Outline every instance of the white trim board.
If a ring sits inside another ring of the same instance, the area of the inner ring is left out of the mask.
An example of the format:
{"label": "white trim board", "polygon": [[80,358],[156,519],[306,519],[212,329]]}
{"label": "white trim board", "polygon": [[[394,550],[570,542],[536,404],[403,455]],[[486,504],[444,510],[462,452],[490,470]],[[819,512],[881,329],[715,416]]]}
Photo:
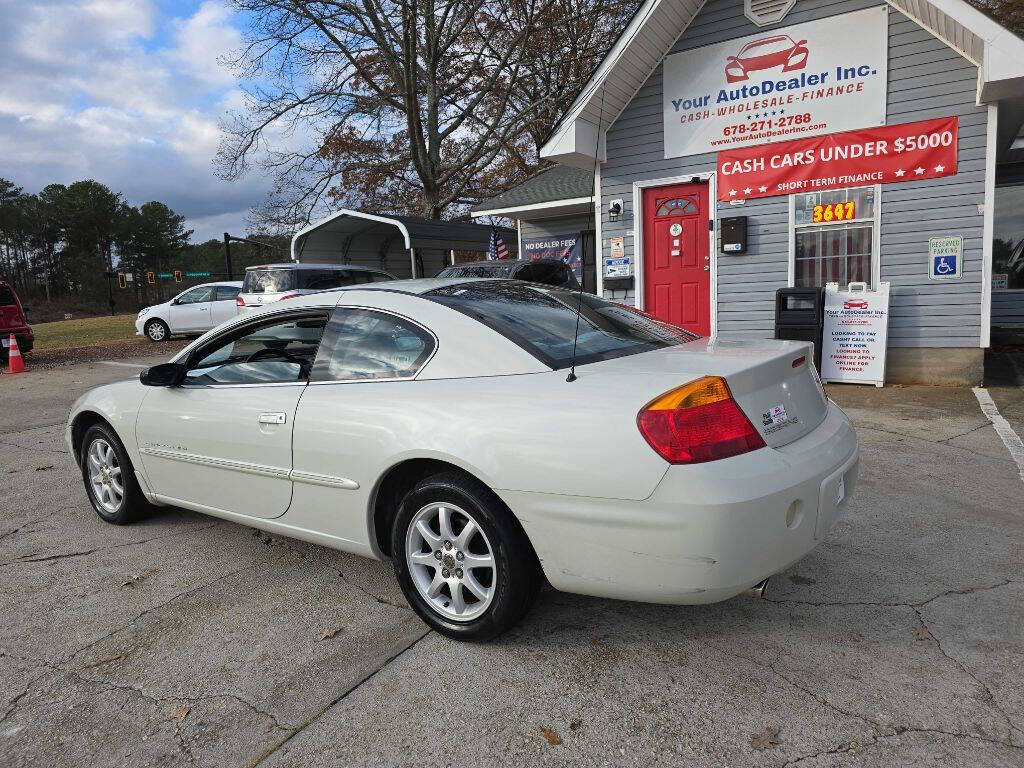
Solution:
{"label": "white trim board", "polygon": [[593,199],[589,196],[563,199],[538,203],[533,203],[486,210],[479,210],[470,214],[472,218],[480,218],[486,216],[499,216],[518,213],[525,213],[553,208],[576,206],[584,206],[584,213],[588,204]]}
{"label": "white trim board", "polygon": [[988,107],[988,114],[985,163],[985,180],[982,245],[982,287],[979,347],[988,348],[991,342],[992,263],[993,253],[997,136],[998,105],[991,103]]}

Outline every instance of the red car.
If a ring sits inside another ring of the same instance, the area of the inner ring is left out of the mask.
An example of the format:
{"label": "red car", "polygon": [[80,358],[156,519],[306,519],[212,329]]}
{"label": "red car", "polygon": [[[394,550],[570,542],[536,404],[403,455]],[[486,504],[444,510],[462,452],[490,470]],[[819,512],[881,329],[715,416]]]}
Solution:
{"label": "red car", "polygon": [[21,304],[12,285],[0,279],[0,342],[2,342],[2,358],[6,361],[10,335],[13,333],[16,337],[19,349],[24,354],[31,350],[34,343],[34,336],[25,314],[26,310]]}
{"label": "red car", "polygon": [[843,309],[868,309],[868,301],[861,299],[851,299],[849,300],[845,300],[843,304]]}
{"label": "red car", "polygon": [[782,71],[786,72],[803,69],[806,65],[809,52],[805,40],[794,42],[788,35],[777,35],[753,41],[745,45],[736,56],[728,56],[725,68],[726,80],[730,83],[746,81],[751,72],[782,66]]}

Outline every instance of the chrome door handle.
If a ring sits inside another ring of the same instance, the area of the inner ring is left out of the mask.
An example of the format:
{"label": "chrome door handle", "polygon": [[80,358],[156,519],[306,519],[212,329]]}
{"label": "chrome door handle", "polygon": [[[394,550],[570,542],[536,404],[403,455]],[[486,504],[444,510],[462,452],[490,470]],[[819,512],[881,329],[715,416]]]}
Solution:
{"label": "chrome door handle", "polygon": [[258,420],[260,424],[273,424],[278,425],[286,423],[286,413],[264,413],[259,415]]}

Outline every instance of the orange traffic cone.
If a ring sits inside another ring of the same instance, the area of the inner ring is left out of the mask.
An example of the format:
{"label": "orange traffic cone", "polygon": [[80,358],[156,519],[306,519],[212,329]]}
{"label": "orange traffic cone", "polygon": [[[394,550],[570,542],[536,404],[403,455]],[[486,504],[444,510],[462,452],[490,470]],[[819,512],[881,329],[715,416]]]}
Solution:
{"label": "orange traffic cone", "polygon": [[12,332],[9,339],[8,358],[8,367],[6,373],[11,374],[25,372],[25,368],[20,350],[15,336]]}

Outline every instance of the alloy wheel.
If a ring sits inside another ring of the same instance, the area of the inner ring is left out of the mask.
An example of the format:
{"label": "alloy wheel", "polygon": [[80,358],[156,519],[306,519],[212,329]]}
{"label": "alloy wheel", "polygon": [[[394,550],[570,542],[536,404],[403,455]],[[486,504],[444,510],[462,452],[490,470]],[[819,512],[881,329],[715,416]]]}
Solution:
{"label": "alloy wheel", "polygon": [[465,509],[446,502],[434,502],[421,508],[411,520],[406,535],[406,563],[417,592],[434,611],[448,620],[467,622],[477,618],[485,612],[494,598],[496,586],[496,567],[494,551],[478,522]]}
{"label": "alloy wheel", "polygon": [[113,514],[117,513],[123,502],[125,492],[121,472],[116,453],[107,440],[97,439],[90,444],[87,455],[87,469],[95,501],[108,513]]}
{"label": "alloy wheel", "polygon": [[147,328],[147,334],[152,341],[162,341],[166,335],[166,328],[162,323],[156,322],[151,322]]}

